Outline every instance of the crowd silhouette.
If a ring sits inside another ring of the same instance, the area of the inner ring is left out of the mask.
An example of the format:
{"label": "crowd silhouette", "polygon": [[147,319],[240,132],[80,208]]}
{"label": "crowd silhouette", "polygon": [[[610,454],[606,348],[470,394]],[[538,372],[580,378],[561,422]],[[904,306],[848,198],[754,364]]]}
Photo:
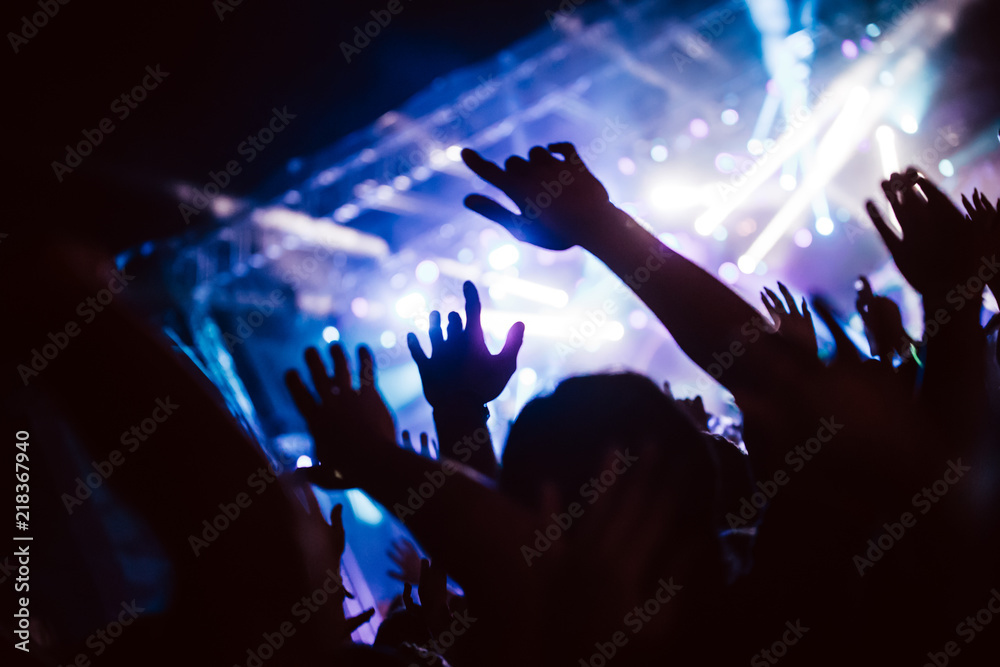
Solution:
{"label": "crowd silhouette", "polygon": [[[205,377],[123,299],[115,299],[12,405],[39,440],[71,437],[36,416],[58,408],[94,460],[108,459],[119,441],[116,425],[101,418],[109,394],[124,414],[147,415],[152,408],[146,394],[129,390],[137,368],[179,414],[156,427],[163,440],[200,443],[195,466],[180,448],[145,446],[112,480],[131,522],[142,523],[171,584],[164,605],[138,616],[116,642],[75,647],[47,640],[44,628],[32,630],[39,649],[17,659],[37,664],[105,664],[320,665],[772,665],[987,665],[1000,656],[1000,628],[990,625],[1000,610],[1000,460],[997,319],[983,325],[983,291],[1000,297],[1000,207],[977,190],[958,207],[916,168],[892,175],[882,186],[899,229],[874,201],[866,209],[900,272],[922,298],[924,333],[918,340],[907,333],[899,307],[860,276],[856,303],[872,356],[854,345],[839,315],[823,297],[798,298],[782,283],[760,295],[767,317],[717,278],[666,245],[617,206],[570,143],[555,143],[496,164],[467,148],[461,156],[470,170],[516,203],[534,201],[554,181],[563,186],[548,206],[520,214],[481,194],[467,196],[466,207],[503,227],[520,242],[555,251],[581,246],[602,261],[647,305],[687,356],[735,396],[743,422],[724,436],[712,432],[702,397],[675,397],[665,379],[627,372],[569,377],[522,408],[496,460],[486,409],[512,379],[523,340],[533,332],[518,322],[496,355],[487,348],[477,287],[464,283],[465,314],[430,315],[429,347],[413,333],[406,340],[434,416],[435,435],[401,432],[380,393],[373,353],[362,345],[354,363],[341,344],[305,351],[303,368],[288,370],[284,382],[314,441],[316,466],[275,470]],[[353,595],[339,574],[346,538],[339,505],[325,517],[309,485],[330,489],[361,489],[405,523],[419,545],[399,541],[391,554],[401,590],[370,646],[350,640],[372,611],[349,617],[342,603]],[[66,323],[62,314],[110,281],[112,260],[81,244],[42,243],[32,257],[49,277],[3,297],[25,320],[9,349],[20,351]],[[236,522],[192,550],[190,529],[221,510],[253,517]],[[813,311],[834,337],[835,355],[821,360]],[[28,261],[15,259],[2,268],[5,281],[25,275]],[[86,504],[74,518],[77,526],[97,526],[97,514]],[[54,498],[37,510],[57,523],[62,502]],[[416,488],[424,500],[416,509],[409,501]]]}

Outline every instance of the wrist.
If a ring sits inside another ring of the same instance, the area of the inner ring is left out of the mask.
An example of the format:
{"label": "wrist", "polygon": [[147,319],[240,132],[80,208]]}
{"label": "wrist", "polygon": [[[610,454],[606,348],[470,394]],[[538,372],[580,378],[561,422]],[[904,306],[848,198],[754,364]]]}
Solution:
{"label": "wrist", "polygon": [[598,250],[607,245],[607,239],[614,236],[631,227],[639,227],[638,223],[628,214],[614,205],[609,200],[607,204],[593,211],[588,214],[589,222],[581,226],[576,244],[596,255]]}

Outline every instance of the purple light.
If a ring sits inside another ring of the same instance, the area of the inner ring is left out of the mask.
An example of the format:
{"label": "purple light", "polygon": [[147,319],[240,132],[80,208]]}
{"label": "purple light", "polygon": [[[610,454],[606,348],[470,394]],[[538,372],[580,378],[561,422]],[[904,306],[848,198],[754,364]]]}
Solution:
{"label": "purple light", "polygon": [[851,40],[844,40],[841,49],[844,56],[849,59],[856,59],[860,53],[857,44]]}

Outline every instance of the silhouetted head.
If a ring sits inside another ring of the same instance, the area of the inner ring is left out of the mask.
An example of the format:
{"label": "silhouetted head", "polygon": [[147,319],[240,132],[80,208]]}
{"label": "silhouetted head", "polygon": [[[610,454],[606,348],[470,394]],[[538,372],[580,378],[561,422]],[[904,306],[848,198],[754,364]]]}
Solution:
{"label": "silhouetted head", "polygon": [[580,502],[585,505],[594,497],[595,487],[589,480],[608,476],[608,465],[618,455],[634,457],[653,446],[664,468],[664,484],[673,485],[684,499],[685,512],[696,525],[707,525],[711,520],[716,489],[716,474],[708,448],[694,424],[652,380],[635,372],[576,377],[565,380],[549,395],[535,398],[526,405],[511,428],[503,455],[499,486],[503,493],[531,509],[541,507],[543,485],[552,484],[558,490],[561,503]]}

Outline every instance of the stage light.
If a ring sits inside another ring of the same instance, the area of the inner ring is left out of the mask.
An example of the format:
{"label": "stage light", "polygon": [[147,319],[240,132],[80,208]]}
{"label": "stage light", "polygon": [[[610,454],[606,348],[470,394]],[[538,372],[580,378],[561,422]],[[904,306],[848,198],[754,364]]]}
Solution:
{"label": "stage light", "polygon": [[879,147],[883,170],[883,176],[886,180],[894,173],[898,173],[900,168],[896,146],[895,133],[891,127],[882,124],[876,131],[875,136]]}
{"label": "stage light", "polygon": [[721,116],[721,120],[725,125],[730,126],[734,125],[738,122],[739,118],[739,114],[736,110],[732,109],[727,109],[722,112]]}
{"label": "stage light", "polygon": [[489,254],[488,259],[490,266],[496,270],[501,270],[512,266],[518,261],[520,256],[517,247],[512,244],[505,244],[495,249]]}
{"label": "stage light", "polygon": [[650,192],[649,199],[654,208],[664,212],[688,209],[701,203],[701,197],[698,189],[692,186],[678,185],[670,183],[655,186]]}
{"label": "stage light", "polygon": [[953,164],[949,159],[945,159],[940,162],[938,167],[939,171],[944,177],[949,178],[955,175],[955,169]]}
{"label": "stage light", "polygon": [[866,26],[866,33],[872,38],[878,38],[881,34],[881,30],[876,24],[872,23]]}
{"label": "stage light", "polygon": [[780,176],[779,183],[781,188],[787,191],[793,191],[797,185],[797,179],[793,174],[787,173]]}
{"label": "stage light", "polygon": [[520,370],[518,379],[521,384],[529,387],[534,385],[537,381],[537,374],[535,370],[529,367],[525,367]]}
{"label": "stage light", "polygon": [[859,49],[856,43],[852,40],[843,40],[841,47],[842,54],[847,58],[852,60],[857,58],[859,54]]}
{"label": "stage light", "polygon": [[375,161],[378,157],[376,151],[370,148],[366,148],[360,151],[359,156],[360,161],[366,164],[369,164]]}
{"label": "stage light", "polygon": [[401,191],[408,190],[411,186],[411,179],[405,175],[396,176],[393,180],[393,186],[397,189]]}
{"label": "stage light", "polygon": [[758,139],[754,138],[748,141],[747,145],[747,149],[750,154],[755,155],[759,155],[763,154],[764,150],[764,146],[762,141]]}
{"label": "stage light", "polygon": [[313,462],[311,458],[307,455],[300,455],[296,461],[296,468],[308,468],[313,466]]}
{"label": "stage light", "polygon": [[397,339],[396,335],[393,331],[387,330],[381,334],[380,339],[381,346],[387,349],[391,349],[396,345]]}
{"label": "stage light", "polygon": [[737,266],[740,271],[746,274],[752,274],[757,266],[758,261],[751,256],[745,254],[738,259]]}
{"label": "stage light", "polygon": [[416,265],[415,274],[418,281],[425,284],[430,284],[436,281],[441,273],[437,263],[431,260],[425,260]]}
{"label": "stage light", "polygon": [[828,217],[819,217],[815,223],[816,232],[824,236],[829,236],[834,230],[834,222]]}
{"label": "stage light", "polygon": [[383,184],[376,188],[376,198],[381,201],[388,201],[395,195],[395,191],[392,186],[387,185]]}
{"label": "stage light", "polygon": [[457,258],[459,262],[466,264],[474,262],[475,257],[475,253],[469,248],[462,248],[457,254]]}
{"label": "stage light", "polygon": [[708,136],[709,132],[709,127],[706,121],[700,118],[696,118],[689,123],[689,130],[692,137],[699,138],[704,138]]}
{"label": "stage light", "polygon": [[336,222],[345,223],[351,220],[357,216],[359,212],[359,207],[352,203],[347,203],[335,210],[332,217]]}
{"label": "stage light", "polygon": [[641,310],[633,310],[629,315],[628,322],[635,329],[644,329],[648,323],[648,317],[647,313]]}
{"label": "stage light", "polygon": [[712,233],[713,238],[718,241],[725,241],[728,236],[728,232],[726,228],[722,226],[718,226]]}
{"label": "stage light", "polygon": [[734,264],[730,262],[725,262],[719,267],[718,272],[719,275],[722,280],[729,284],[733,284],[737,282],[739,275],[739,268]]}
{"label": "stage light", "polygon": [[607,340],[614,341],[619,341],[624,337],[625,331],[624,327],[620,322],[614,321],[609,321],[603,329],[602,334]]}
{"label": "stage light", "polygon": [[354,514],[358,520],[369,525],[378,525],[383,519],[383,514],[367,496],[361,491],[357,489],[349,489],[346,494]]}
{"label": "stage light", "polygon": [[915,134],[919,128],[918,122],[913,114],[907,113],[900,118],[900,127],[906,134]]}
{"label": "stage light", "polygon": [[886,70],[881,72],[879,76],[879,80],[882,85],[886,87],[892,87],[895,83],[895,78],[891,71]]}
{"label": "stage light", "polygon": [[301,193],[297,190],[291,190],[286,192],[282,199],[283,203],[288,205],[293,206],[300,204],[302,200]]}
{"label": "stage light", "polygon": [[401,318],[408,319],[413,318],[422,313],[426,310],[426,301],[424,296],[418,292],[413,292],[399,299],[396,304],[396,312]]}
{"label": "stage light", "polygon": [[336,342],[340,340],[340,333],[338,329],[334,326],[326,326],[322,332],[322,336],[325,342],[330,343]]}
{"label": "stage light", "polygon": [[636,170],[636,166],[633,160],[627,157],[623,157],[618,160],[618,170],[624,175],[629,176],[634,174]]}
{"label": "stage light", "polygon": [[482,283],[489,287],[490,298],[502,299],[508,296],[514,296],[526,299],[548,306],[559,308],[565,307],[569,302],[569,295],[563,290],[518,278],[490,272],[482,275]]}
{"label": "stage light", "polygon": [[426,181],[431,177],[433,173],[430,169],[425,166],[421,165],[414,168],[411,173],[412,178],[417,181]]}
{"label": "stage light", "polygon": [[351,302],[350,307],[352,312],[356,317],[361,318],[367,317],[370,311],[370,303],[363,297],[356,297]]}
{"label": "stage light", "polygon": [[448,165],[450,161],[446,152],[439,149],[435,149],[430,152],[429,157],[429,161],[432,167],[440,169]]}
{"label": "stage light", "polygon": [[721,153],[716,156],[715,165],[718,170],[723,173],[731,173],[737,168],[736,159],[733,155],[726,153]]}
{"label": "stage light", "polygon": [[668,157],[669,152],[665,145],[657,144],[652,147],[650,151],[651,160],[652,159],[657,162],[664,162]]}
{"label": "stage light", "polygon": [[797,230],[794,236],[794,241],[797,246],[801,248],[806,248],[810,246],[813,240],[812,233],[807,229],[803,228],[798,230]]}
{"label": "stage light", "polygon": [[220,195],[211,199],[211,206],[215,215],[220,218],[226,218],[233,214],[237,209],[235,201],[228,197]]}
{"label": "stage light", "polygon": [[458,145],[452,145],[447,148],[446,153],[447,158],[454,162],[461,162],[461,155],[462,147]]}

